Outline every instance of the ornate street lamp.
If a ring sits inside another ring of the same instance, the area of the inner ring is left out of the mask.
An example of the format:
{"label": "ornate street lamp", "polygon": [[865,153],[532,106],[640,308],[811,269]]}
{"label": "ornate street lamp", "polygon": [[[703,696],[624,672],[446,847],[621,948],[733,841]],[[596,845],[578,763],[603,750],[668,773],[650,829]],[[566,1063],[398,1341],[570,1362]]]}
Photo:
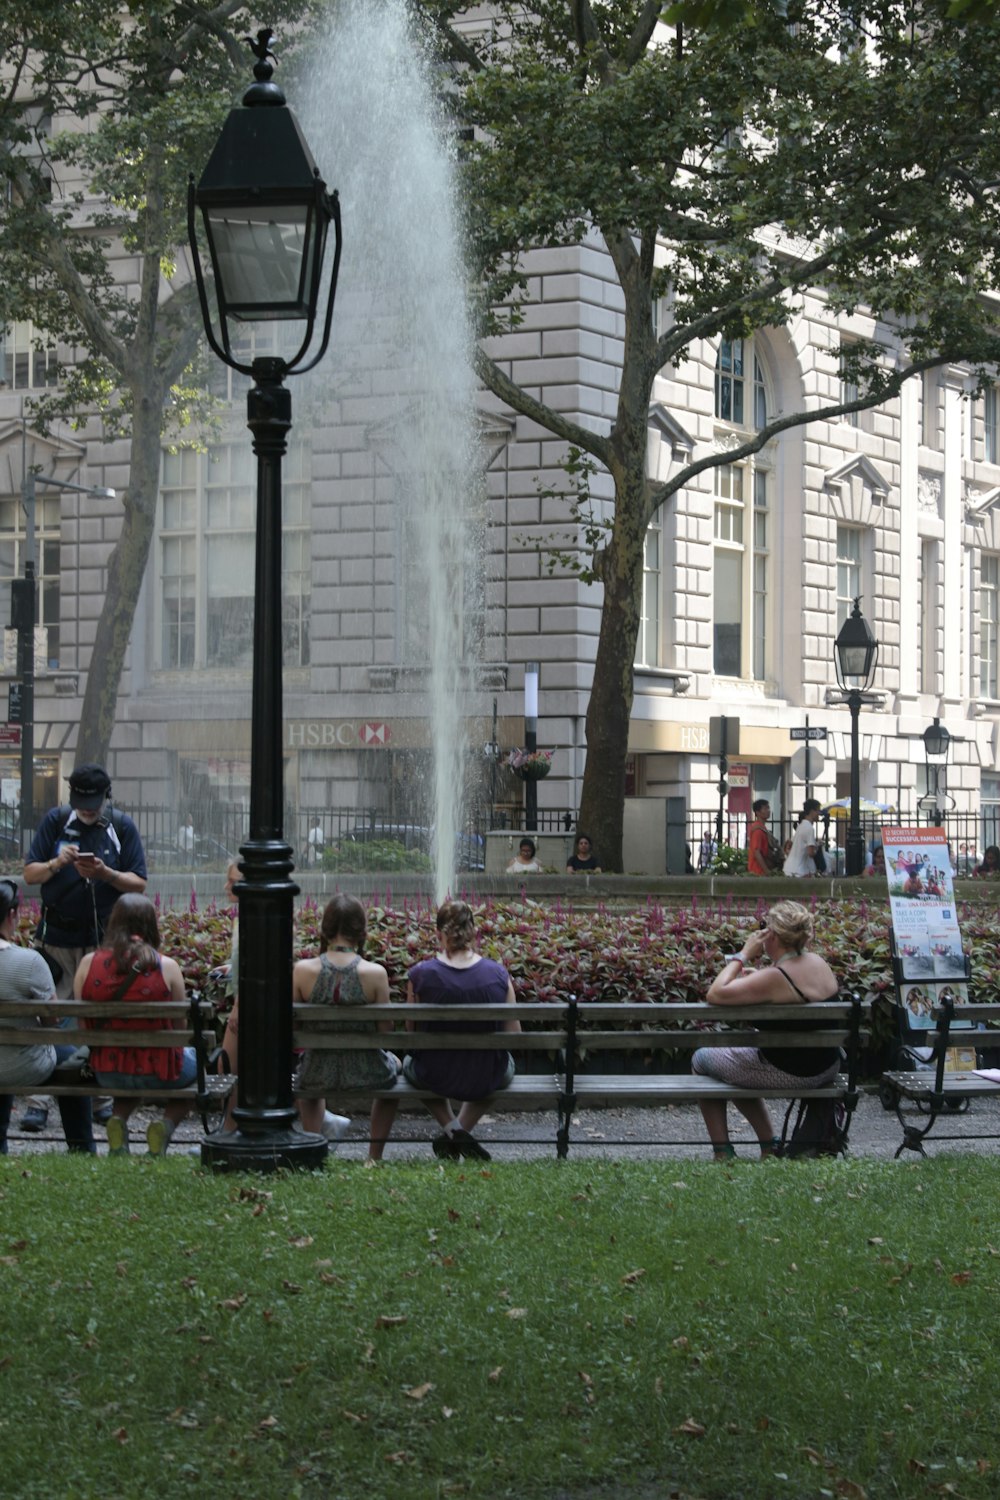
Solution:
{"label": "ornate street lamp", "polygon": [[[198,185],[189,185],[188,228],[205,329],[212,350],[230,367],[253,378],[248,397],[248,421],[258,462],[251,742],[250,831],[241,849],[243,880],[235,886],[240,915],[240,1049],[236,1132],[203,1143],[202,1161],[221,1169],[270,1171],[284,1166],[314,1167],[328,1154],[325,1138],[293,1131],[296,1115],[291,1090],[293,918],[298,887],[291,879],[293,852],[283,835],[282,552],[281,462],[291,424],[291,400],[283,378],[312,368],[326,353],[342,248],[337,194],[329,194],[281,90],[271,80],[270,29],[262,29],[252,45],[255,81],[227,118]],[[248,365],[233,357],[230,319],[245,323],[278,322],[303,325],[293,356],[258,356]],[[335,251],[319,348],[307,361],[317,321],[326,241],[331,222],[335,233]],[[199,212],[208,249],[218,326],[213,316],[195,227]]]}
{"label": "ornate street lamp", "polygon": [[845,873],[849,876],[861,875],[865,864],[864,841],[860,825],[859,721],[860,709],[865,695],[872,686],[878,654],[878,643],[860,610],[860,598],[856,598],[851,614],[845,621],[835,641],[834,652],[838,684],[845,696],[851,716],[850,811],[845,847]]}
{"label": "ornate street lamp", "polygon": [[952,738],[947,728],[941,724],[939,717],[935,716],[931,724],[923,731],[922,738],[924,745],[927,770],[927,782],[928,798],[931,803],[931,815],[934,826],[940,823],[942,816],[939,803],[939,786],[941,769],[946,765]]}

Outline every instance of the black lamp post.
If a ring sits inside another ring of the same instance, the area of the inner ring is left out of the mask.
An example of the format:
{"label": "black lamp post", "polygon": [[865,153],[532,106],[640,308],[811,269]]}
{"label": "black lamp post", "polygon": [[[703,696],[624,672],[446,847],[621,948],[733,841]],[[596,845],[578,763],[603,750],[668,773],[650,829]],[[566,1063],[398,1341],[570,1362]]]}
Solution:
{"label": "black lamp post", "polygon": [[941,769],[946,764],[952,737],[947,729],[936,715],[931,724],[923,732],[922,737],[924,745],[927,770],[928,793],[931,804],[932,823],[936,826],[941,820],[939,782]]}
{"label": "black lamp post", "polygon": [[859,716],[865,693],[871,688],[878,656],[878,644],[860,610],[860,598],[856,598],[851,614],[845,621],[836,639],[834,650],[837,681],[846,698],[851,716],[850,813],[845,850],[845,873],[849,876],[861,875],[864,867],[864,841],[860,825]]}
{"label": "black lamp post", "polygon": [[[255,81],[228,117],[198,185],[189,186],[188,229],[205,328],[212,350],[230,367],[253,378],[248,397],[248,422],[257,459],[257,498],[249,839],[241,848],[243,879],[236,887],[240,919],[240,1050],[236,1133],[203,1143],[202,1160],[219,1169],[268,1171],[287,1166],[314,1167],[328,1154],[325,1138],[293,1131],[296,1115],[291,1090],[293,915],[298,886],[290,879],[294,854],[283,833],[282,560],[281,462],[291,424],[291,400],[283,378],[312,368],[325,353],[330,331],[341,249],[339,203],[327,190],[282,91],[271,81],[270,29],[264,29],[252,45]],[[298,350],[292,357],[258,356],[247,366],[232,356],[229,320],[302,323]],[[335,253],[319,349],[306,361],[316,324],[327,232],[333,222]],[[209,252],[219,329],[215,328],[199,252],[196,224],[198,210]]]}

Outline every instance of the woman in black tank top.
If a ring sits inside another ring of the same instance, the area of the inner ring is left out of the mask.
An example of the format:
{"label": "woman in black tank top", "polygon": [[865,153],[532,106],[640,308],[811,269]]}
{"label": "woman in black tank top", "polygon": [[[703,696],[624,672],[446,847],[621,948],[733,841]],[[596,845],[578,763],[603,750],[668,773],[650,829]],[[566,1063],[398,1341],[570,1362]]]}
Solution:
{"label": "woman in black tank top", "polygon": [[[837,1000],[838,982],[825,960],[805,947],[813,934],[812,916],[801,903],[786,901],[774,905],[761,929],[751,932],[739,953],[730,955],[705,996],[709,1004],[733,1006],[767,1003],[796,1004]],[[837,1048],[800,1047],[708,1047],[697,1049],[692,1059],[692,1071],[741,1087],[788,1088],[793,1098],[796,1089],[822,1086],[836,1076],[841,1062]],[[716,1159],[728,1159],[735,1154],[728,1135],[727,1104],[721,1100],[704,1100],[700,1105]],[[756,1133],[763,1156],[774,1154],[778,1140],[764,1099],[733,1100]],[[824,1022],[803,1019],[787,1023],[778,1020],[758,1022],[759,1030],[807,1032],[823,1027]],[[764,968],[753,967],[763,957],[771,962]]]}

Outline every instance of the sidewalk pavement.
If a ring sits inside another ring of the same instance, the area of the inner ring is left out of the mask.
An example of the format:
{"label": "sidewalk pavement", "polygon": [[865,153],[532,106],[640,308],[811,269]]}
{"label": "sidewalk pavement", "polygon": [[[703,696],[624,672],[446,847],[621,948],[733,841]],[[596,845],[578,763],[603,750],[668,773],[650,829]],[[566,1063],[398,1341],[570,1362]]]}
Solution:
{"label": "sidewalk pavement", "polygon": [[[570,1140],[570,1159],[708,1159],[710,1148],[697,1106],[680,1106],[581,1110],[574,1114]],[[553,1111],[485,1115],[475,1133],[498,1161],[555,1158],[556,1117]],[[928,1156],[943,1151],[989,1155],[1000,1155],[1000,1092],[996,1099],[976,1099],[966,1114],[942,1113],[927,1141]],[[857,1157],[891,1160],[903,1139],[896,1113],[884,1110],[876,1094],[863,1094],[851,1125],[850,1154]],[[438,1129],[429,1115],[407,1111],[400,1113],[385,1155],[386,1162],[423,1159],[434,1162],[429,1142]],[[9,1154],[16,1156],[63,1149],[58,1111],[51,1106],[47,1131],[42,1135],[22,1134],[17,1124],[26,1102],[17,1100],[8,1137]],[[367,1118],[355,1114],[349,1135],[337,1149],[338,1159],[361,1160],[367,1153]],[[730,1132],[739,1157],[758,1159],[756,1144],[743,1118],[730,1106]],[[129,1122],[133,1153],[144,1154],[146,1125],[159,1116],[157,1110],[138,1108]],[[179,1126],[170,1148],[173,1156],[202,1139],[201,1124],[194,1116]],[[780,1134],[783,1104],[772,1100],[771,1113]],[[101,1155],[106,1151],[104,1129],[95,1127]],[[912,1113],[906,1117],[919,1123],[924,1117]],[[915,1159],[915,1153],[906,1152],[903,1159]]]}

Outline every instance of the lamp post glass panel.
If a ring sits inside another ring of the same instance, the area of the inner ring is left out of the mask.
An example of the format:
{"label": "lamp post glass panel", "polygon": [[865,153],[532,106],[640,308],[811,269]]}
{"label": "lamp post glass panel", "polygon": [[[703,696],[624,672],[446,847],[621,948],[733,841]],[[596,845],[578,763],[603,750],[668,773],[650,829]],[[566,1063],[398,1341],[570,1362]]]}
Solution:
{"label": "lamp post glass panel", "polygon": [[860,598],[856,598],[851,614],[845,621],[835,641],[834,653],[838,684],[845,695],[851,716],[850,813],[845,849],[845,873],[849,876],[862,874],[865,862],[864,843],[860,821],[859,715],[864,696],[872,686],[878,655],[878,643],[860,610]]}
{"label": "lamp post glass panel", "polygon": [[[325,1138],[296,1132],[291,1083],[293,919],[297,886],[291,879],[294,853],[283,835],[282,550],[281,464],[291,423],[291,400],[284,377],[312,369],[328,345],[341,251],[339,202],[326,188],[283,93],[272,81],[271,31],[264,28],[250,45],[256,59],[253,83],[227,119],[198,184],[189,186],[188,223],[195,273],[208,342],[219,358],[254,381],[248,395],[248,423],[257,460],[257,496],[251,732],[250,831],[241,849],[243,880],[235,886],[240,916],[240,1057],[234,1133],[203,1143],[202,1161],[221,1169],[270,1171],[283,1166],[313,1167],[328,1154]],[[233,356],[230,320],[280,322],[290,325],[294,355],[257,357],[247,366]],[[317,325],[327,237],[333,224],[335,250],[318,348],[309,354]],[[210,265],[211,287],[201,261],[197,224],[199,213]]]}

